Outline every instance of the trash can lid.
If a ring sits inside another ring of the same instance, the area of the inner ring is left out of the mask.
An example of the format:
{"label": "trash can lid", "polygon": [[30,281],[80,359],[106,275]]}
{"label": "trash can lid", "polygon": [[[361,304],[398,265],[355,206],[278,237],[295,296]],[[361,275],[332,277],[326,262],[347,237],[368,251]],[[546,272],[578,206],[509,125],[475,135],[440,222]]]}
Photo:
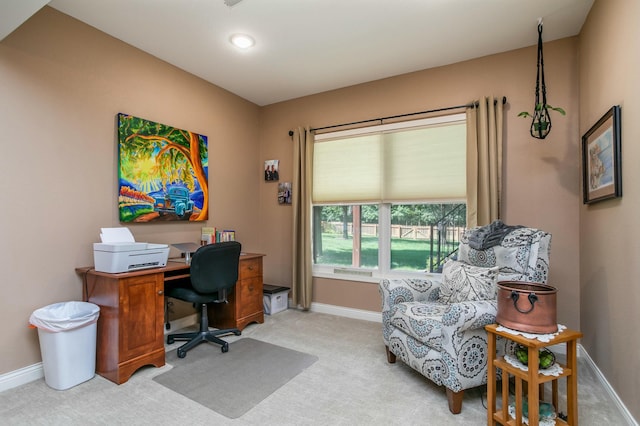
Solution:
{"label": "trash can lid", "polygon": [[95,322],[98,318],[100,309],[99,306],[88,302],[71,301],[56,303],[35,310],[31,315],[29,321],[32,325],[49,331],[56,332],[74,329]]}

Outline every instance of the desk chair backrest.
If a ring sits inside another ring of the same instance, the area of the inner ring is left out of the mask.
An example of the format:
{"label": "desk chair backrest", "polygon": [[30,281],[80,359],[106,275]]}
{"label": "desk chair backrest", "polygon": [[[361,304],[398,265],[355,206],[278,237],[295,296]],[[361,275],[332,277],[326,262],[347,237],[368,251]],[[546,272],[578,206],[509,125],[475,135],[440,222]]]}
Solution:
{"label": "desk chair backrest", "polygon": [[191,285],[195,291],[201,294],[206,294],[219,293],[218,299],[222,299],[226,301],[226,291],[232,288],[238,280],[239,258],[241,250],[241,244],[235,241],[210,244],[200,247],[193,255],[191,260],[190,273]]}

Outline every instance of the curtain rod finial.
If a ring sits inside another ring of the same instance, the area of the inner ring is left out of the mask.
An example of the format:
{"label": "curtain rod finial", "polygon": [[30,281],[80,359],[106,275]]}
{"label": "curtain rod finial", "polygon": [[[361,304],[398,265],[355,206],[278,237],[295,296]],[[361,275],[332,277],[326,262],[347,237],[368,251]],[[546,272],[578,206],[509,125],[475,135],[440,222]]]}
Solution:
{"label": "curtain rod finial", "polygon": [[289,130],[288,134],[291,138],[293,136],[294,132],[291,130]]}

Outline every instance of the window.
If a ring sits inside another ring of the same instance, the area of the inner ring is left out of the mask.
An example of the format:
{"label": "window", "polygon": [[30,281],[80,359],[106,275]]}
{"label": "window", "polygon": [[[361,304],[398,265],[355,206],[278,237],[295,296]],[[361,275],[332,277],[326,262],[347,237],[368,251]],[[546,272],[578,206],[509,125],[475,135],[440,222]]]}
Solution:
{"label": "window", "polygon": [[377,269],[379,264],[378,253],[379,242],[378,205],[327,205],[325,206],[314,206],[314,248],[313,253],[314,263],[342,267]]}
{"label": "window", "polygon": [[464,113],[450,116],[317,135],[314,149],[313,204],[313,254],[315,274],[346,274],[354,276],[376,276],[396,272],[436,271],[447,255],[454,251],[466,221],[466,126]]}

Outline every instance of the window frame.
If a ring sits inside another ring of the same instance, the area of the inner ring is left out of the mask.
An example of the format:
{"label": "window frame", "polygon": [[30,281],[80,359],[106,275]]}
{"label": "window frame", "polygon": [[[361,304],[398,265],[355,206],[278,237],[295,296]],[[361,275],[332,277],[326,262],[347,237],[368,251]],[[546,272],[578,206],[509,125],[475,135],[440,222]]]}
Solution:
{"label": "window frame", "polygon": [[[322,203],[312,204],[311,212],[315,206],[336,205],[347,206],[371,204],[378,204],[378,223],[379,227],[378,248],[378,268],[366,268],[312,263],[312,276],[322,278],[377,283],[384,278],[423,278],[427,276],[440,276],[441,273],[424,271],[396,270],[391,268],[391,206],[397,204],[433,204],[445,202],[436,200],[417,200],[409,201],[395,200],[391,202],[367,203],[358,202]],[[316,136],[314,140],[319,141],[375,132],[387,132],[424,126],[466,121],[466,114],[458,113],[435,117],[359,128],[325,133]],[[312,244],[315,237],[312,225]],[[466,199],[458,200],[458,203],[466,203]],[[450,203],[455,200],[445,200]],[[308,219],[313,222],[313,216]]]}
{"label": "window frame", "polygon": [[[350,281],[356,281],[377,283],[384,278],[423,278],[426,276],[441,276],[439,272],[418,271],[395,269],[391,269],[391,209],[392,205],[407,204],[442,204],[437,202],[430,202],[426,201],[422,203],[413,202],[409,203],[398,202],[392,203],[379,203],[374,205],[378,205],[378,268],[371,268],[357,267],[342,265],[318,264],[314,263],[312,266],[312,273],[313,277],[317,277]],[[335,206],[343,206],[364,205],[364,203],[338,204],[332,204]],[[325,206],[331,204],[319,204],[314,206]],[[466,200],[459,200],[458,203],[466,203]]]}

